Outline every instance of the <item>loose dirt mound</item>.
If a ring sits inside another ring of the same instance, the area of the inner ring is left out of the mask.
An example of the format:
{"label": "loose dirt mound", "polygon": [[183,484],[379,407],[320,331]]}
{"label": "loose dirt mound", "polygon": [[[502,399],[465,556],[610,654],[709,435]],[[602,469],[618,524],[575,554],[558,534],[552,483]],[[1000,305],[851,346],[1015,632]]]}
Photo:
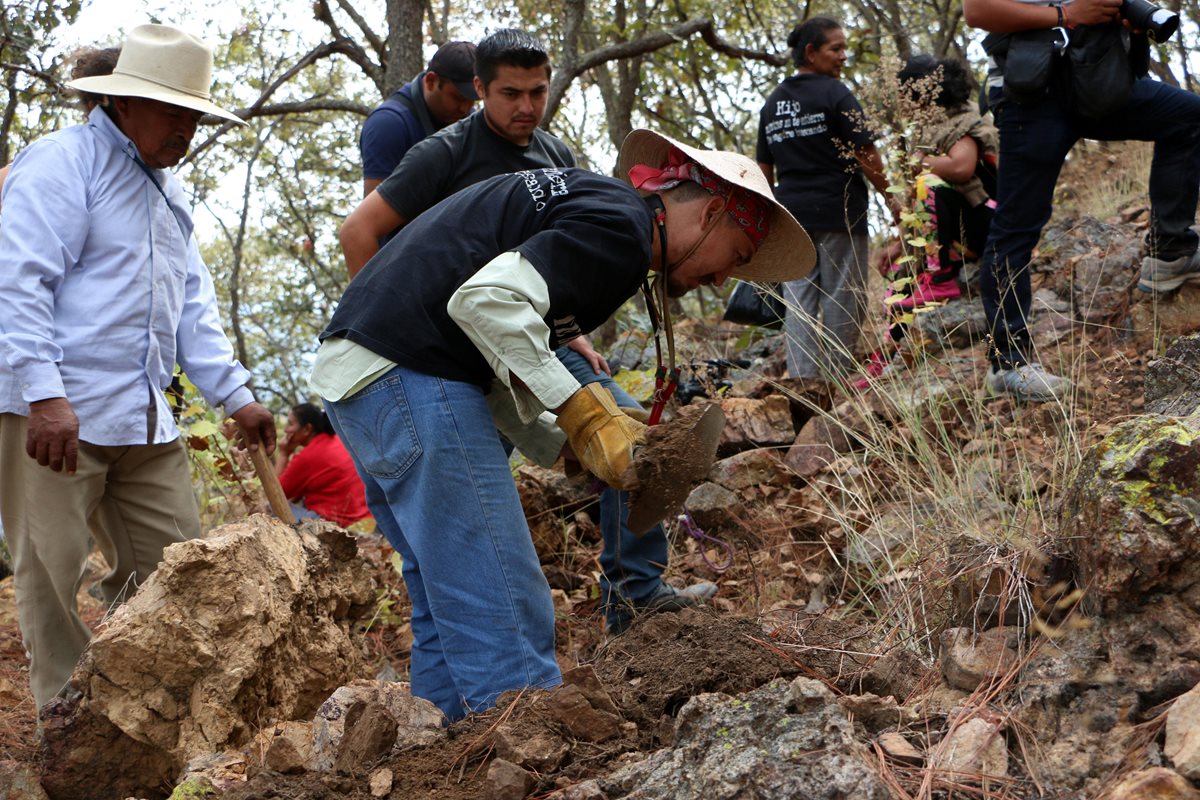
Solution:
{"label": "loose dirt mound", "polygon": [[[532,692],[506,696],[496,710],[449,726],[447,740],[366,765],[353,776],[282,775],[270,772],[257,773],[246,785],[225,793],[224,800],[323,800],[331,797],[368,798],[367,779],[374,769],[389,768],[393,776],[390,798],[462,800],[487,796],[487,768],[492,757],[520,758],[513,750],[536,750],[543,762],[533,767],[540,774],[534,792],[543,792],[601,775],[618,765],[671,742],[675,714],[691,697],[708,692],[738,694],[770,682],[773,678],[795,676],[800,668],[756,641],[764,638],[761,629],[749,619],[723,617],[699,610],[646,617],[621,636],[609,641],[597,659],[594,678],[587,669],[567,673],[568,686],[550,693]],[[616,731],[605,728],[609,716],[622,723]],[[523,749],[522,743],[535,743],[539,746]],[[600,724],[587,725],[587,717]]]}
{"label": "loose dirt mound", "polygon": [[688,699],[698,694],[712,692],[737,694],[760,686],[777,677],[792,677],[802,672],[796,664],[763,645],[764,632],[750,619],[723,617],[700,609],[643,618],[622,636],[610,641],[598,656],[595,671],[626,719],[638,723],[644,745],[652,748],[670,740],[673,717]]}

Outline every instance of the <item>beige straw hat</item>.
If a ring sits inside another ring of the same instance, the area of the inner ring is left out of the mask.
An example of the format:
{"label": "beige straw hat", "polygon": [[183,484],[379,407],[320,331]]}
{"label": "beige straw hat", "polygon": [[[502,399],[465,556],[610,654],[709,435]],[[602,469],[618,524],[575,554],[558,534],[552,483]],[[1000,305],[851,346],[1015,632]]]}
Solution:
{"label": "beige straw hat", "polygon": [[733,272],[734,277],[748,281],[771,282],[795,280],[808,275],[816,261],[815,249],[808,235],[794,218],[775,198],[763,173],[754,161],[738,153],[698,149],[646,129],[639,129],[631,132],[623,142],[619,156],[619,175],[627,180],[630,168],[640,164],[657,168],[666,164],[670,147],[676,147],[691,159],[726,181],[744,188],[770,202],[771,214],[768,234],[750,261]]}
{"label": "beige straw hat", "polygon": [[146,23],[133,29],[124,43],[114,71],[111,75],[87,77],[68,82],[67,86],[95,94],[146,98],[215,115],[245,125],[241,119],[211,102],[213,58],[212,49],[200,39],[170,26]]}

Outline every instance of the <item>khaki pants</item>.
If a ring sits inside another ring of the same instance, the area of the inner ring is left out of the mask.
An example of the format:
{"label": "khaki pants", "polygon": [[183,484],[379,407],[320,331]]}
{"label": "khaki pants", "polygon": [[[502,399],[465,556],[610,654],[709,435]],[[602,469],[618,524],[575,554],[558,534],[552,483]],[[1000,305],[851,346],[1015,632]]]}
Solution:
{"label": "khaki pants", "polygon": [[0,515],[12,555],[18,615],[24,644],[31,658],[30,683],[39,709],[61,691],[92,634],[79,616],[76,601],[90,549],[89,530],[112,570],[100,585],[109,604],[129,597],[157,566],[167,545],[200,536],[198,512],[186,453],[181,440],[159,445],[97,446],[80,441],[77,474],[70,476],[40,466],[25,453],[27,418],[12,414],[0,414]]}

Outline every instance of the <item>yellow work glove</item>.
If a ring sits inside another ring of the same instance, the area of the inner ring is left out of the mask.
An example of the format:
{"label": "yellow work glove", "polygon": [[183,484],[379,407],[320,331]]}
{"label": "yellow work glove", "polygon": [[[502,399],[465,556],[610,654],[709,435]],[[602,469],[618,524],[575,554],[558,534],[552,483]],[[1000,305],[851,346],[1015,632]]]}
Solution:
{"label": "yellow work glove", "polygon": [[558,426],[567,434],[570,445],[581,464],[604,483],[619,489],[632,489],[634,477],[629,469],[632,459],[634,446],[644,441],[647,427],[619,410],[610,392],[598,383],[592,383],[583,387],[570,397],[560,410],[557,419]]}

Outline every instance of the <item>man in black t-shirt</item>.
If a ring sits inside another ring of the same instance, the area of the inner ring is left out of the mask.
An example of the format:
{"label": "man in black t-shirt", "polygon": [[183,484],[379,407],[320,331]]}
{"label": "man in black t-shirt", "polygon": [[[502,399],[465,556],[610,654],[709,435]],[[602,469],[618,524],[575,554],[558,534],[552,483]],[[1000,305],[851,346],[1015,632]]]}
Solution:
{"label": "man in black t-shirt", "polygon": [[[562,141],[538,127],[543,117],[551,75],[549,57],[539,41],[524,31],[506,28],[482,40],[476,50],[476,88],[484,103],[481,111],[416,144],[387,179],[348,217],[340,233],[350,275],[355,275],[376,251],[377,243],[457,191],[497,175],[538,168],[575,166],[575,157]],[[609,488],[600,493],[600,519],[604,548],[600,558],[602,599],[608,629],[616,633],[628,625],[636,611],[677,610],[699,604],[716,593],[716,585],[705,581],[680,590],[661,580],[670,557],[666,531],[659,525],[640,537],[626,527],[627,503],[617,490]],[[612,379],[606,362],[584,335],[566,341],[556,354],[581,383],[599,382],[613,394],[621,407],[634,408],[639,404]],[[513,423],[507,409],[498,405],[493,408],[499,426],[527,457],[549,467],[557,458],[565,440],[555,426],[520,426]]]}
{"label": "man in black t-shirt", "polygon": [[613,179],[575,168],[529,170],[490,179],[447,198],[406,226],[352,282],[322,338],[311,381],[362,476],[375,522],[403,558],[403,573],[412,603],[412,690],[455,718],[490,707],[501,692],[531,686],[553,686],[561,680],[554,652],[554,610],[488,403],[488,395],[508,394],[524,420],[552,410],[582,465],[610,486],[627,489],[634,446],[644,440],[645,426],[620,411],[609,392],[594,382],[583,387],[551,350],[606,320],[654,270],[676,298],[701,285],[720,285],[731,275],[753,280],[785,280],[801,276],[814,262],[813,246],[799,225],[773,198],[762,175],[745,156],[692,149],[648,131],[634,131],[621,148],[621,169],[648,197]]}
{"label": "man in black t-shirt", "polygon": [[483,101],[481,110],[416,143],[392,172],[345,220],[339,234],[349,274],[353,278],[379,249],[381,241],[451,194],[495,175],[542,167],[572,167],[577,164],[571,150],[560,140],[540,128],[548,96],[551,71],[548,54],[537,38],[517,29],[503,29],[485,38],[476,49],[475,91]]}

